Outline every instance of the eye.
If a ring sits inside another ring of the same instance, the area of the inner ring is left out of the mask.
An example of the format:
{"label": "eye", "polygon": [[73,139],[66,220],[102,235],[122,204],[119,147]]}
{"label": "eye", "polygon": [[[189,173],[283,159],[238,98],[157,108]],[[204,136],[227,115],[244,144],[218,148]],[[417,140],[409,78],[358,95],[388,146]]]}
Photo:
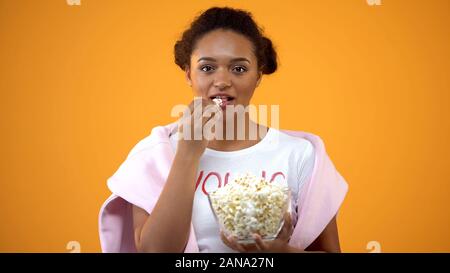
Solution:
{"label": "eye", "polygon": [[213,67],[209,65],[205,65],[201,67],[200,66],[200,70],[204,72],[210,72],[213,68]]}
{"label": "eye", "polygon": [[238,66],[234,67],[234,69],[237,73],[241,74],[247,71],[247,69],[243,66]]}

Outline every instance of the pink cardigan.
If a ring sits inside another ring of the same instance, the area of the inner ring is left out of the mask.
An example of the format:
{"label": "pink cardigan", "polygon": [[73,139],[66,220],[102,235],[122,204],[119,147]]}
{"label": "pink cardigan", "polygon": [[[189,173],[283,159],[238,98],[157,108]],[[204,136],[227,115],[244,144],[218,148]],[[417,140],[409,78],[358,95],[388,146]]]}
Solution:
{"label": "pink cardigan", "polygon": [[[105,201],[100,210],[99,217],[99,234],[102,252],[136,252],[134,238],[132,211],[132,204],[143,208],[150,214],[156,203],[169,173],[172,161],[174,157],[174,151],[169,141],[169,135],[177,124],[173,123],[166,126],[159,126],[154,128],[149,136],[140,141],[131,151],[126,159],[113,176],[109,178],[107,183],[112,195]],[[323,141],[317,136],[310,133],[298,131],[289,131],[283,130],[283,132],[293,136],[309,140],[315,146],[315,163],[311,179],[305,183],[298,195],[298,217],[289,244],[300,249],[304,249],[312,243],[321,233],[330,221],[337,213],[343,201],[348,189],[347,183],[335,168],[325,150]],[[190,235],[184,252],[199,252],[194,231],[191,223]]]}

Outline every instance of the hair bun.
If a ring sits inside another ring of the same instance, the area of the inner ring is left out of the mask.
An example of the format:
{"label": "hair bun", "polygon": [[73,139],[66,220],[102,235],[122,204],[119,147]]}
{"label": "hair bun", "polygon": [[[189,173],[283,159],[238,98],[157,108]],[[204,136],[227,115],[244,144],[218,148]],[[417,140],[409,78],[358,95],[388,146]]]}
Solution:
{"label": "hair bun", "polygon": [[266,37],[262,36],[262,43],[263,53],[265,60],[262,70],[263,74],[270,74],[274,73],[277,69],[278,66],[277,61],[277,54],[275,50],[271,40]]}

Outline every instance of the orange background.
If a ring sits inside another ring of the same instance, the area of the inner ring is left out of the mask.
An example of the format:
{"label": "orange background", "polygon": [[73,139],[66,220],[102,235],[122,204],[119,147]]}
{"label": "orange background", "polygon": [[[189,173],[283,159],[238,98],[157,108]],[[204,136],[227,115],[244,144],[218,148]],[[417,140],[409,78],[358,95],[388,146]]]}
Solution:
{"label": "orange background", "polygon": [[0,121],[1,129],[0,252],[68,252],[65,245],[70,241],[79,241],[82,252],[100,252],[97,221],[99,208],[109,194],[105,183],[123,161],[131,148],[155,126],[171,122],[170,111],[173,105],[190,102],[192,94],[185,81],[183,72],[173,63],[173,44],[197,13],[214,5],[248,9],[276,45],[280,59],[279,71],[263,79],[252,103],[280,104],[281,128],[309,131],[321,136],[335,165],[348,182],[350,189],[339,215],[339,228],[342,250],[348,252],[370,252],[366,247],[369,241],[378,241],[382,252],[450,252],[450,218],[448,198],[450,194],[450,127],[450,66],[450,0],[382,0],[380,5],[369,6],[365,0],[251,1],[141,1],[82,0],[80,6],[69,6],[65,0],[0,0]]}

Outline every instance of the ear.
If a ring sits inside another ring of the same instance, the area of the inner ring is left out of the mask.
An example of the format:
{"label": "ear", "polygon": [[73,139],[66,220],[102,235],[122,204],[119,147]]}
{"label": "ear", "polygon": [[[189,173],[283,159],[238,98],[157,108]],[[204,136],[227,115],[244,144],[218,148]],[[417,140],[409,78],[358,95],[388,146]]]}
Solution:
{"label": "ear", "polygon": [[190,67],[188,66],[185,68],[186,80],[189,86],[192,86],[192,81],[190,75]]}
{"label": "ear", "polygon": [[256,87],[258,87],[262,79],[262,73],[260,70],[258,73],[257,84],[256,82]]}

